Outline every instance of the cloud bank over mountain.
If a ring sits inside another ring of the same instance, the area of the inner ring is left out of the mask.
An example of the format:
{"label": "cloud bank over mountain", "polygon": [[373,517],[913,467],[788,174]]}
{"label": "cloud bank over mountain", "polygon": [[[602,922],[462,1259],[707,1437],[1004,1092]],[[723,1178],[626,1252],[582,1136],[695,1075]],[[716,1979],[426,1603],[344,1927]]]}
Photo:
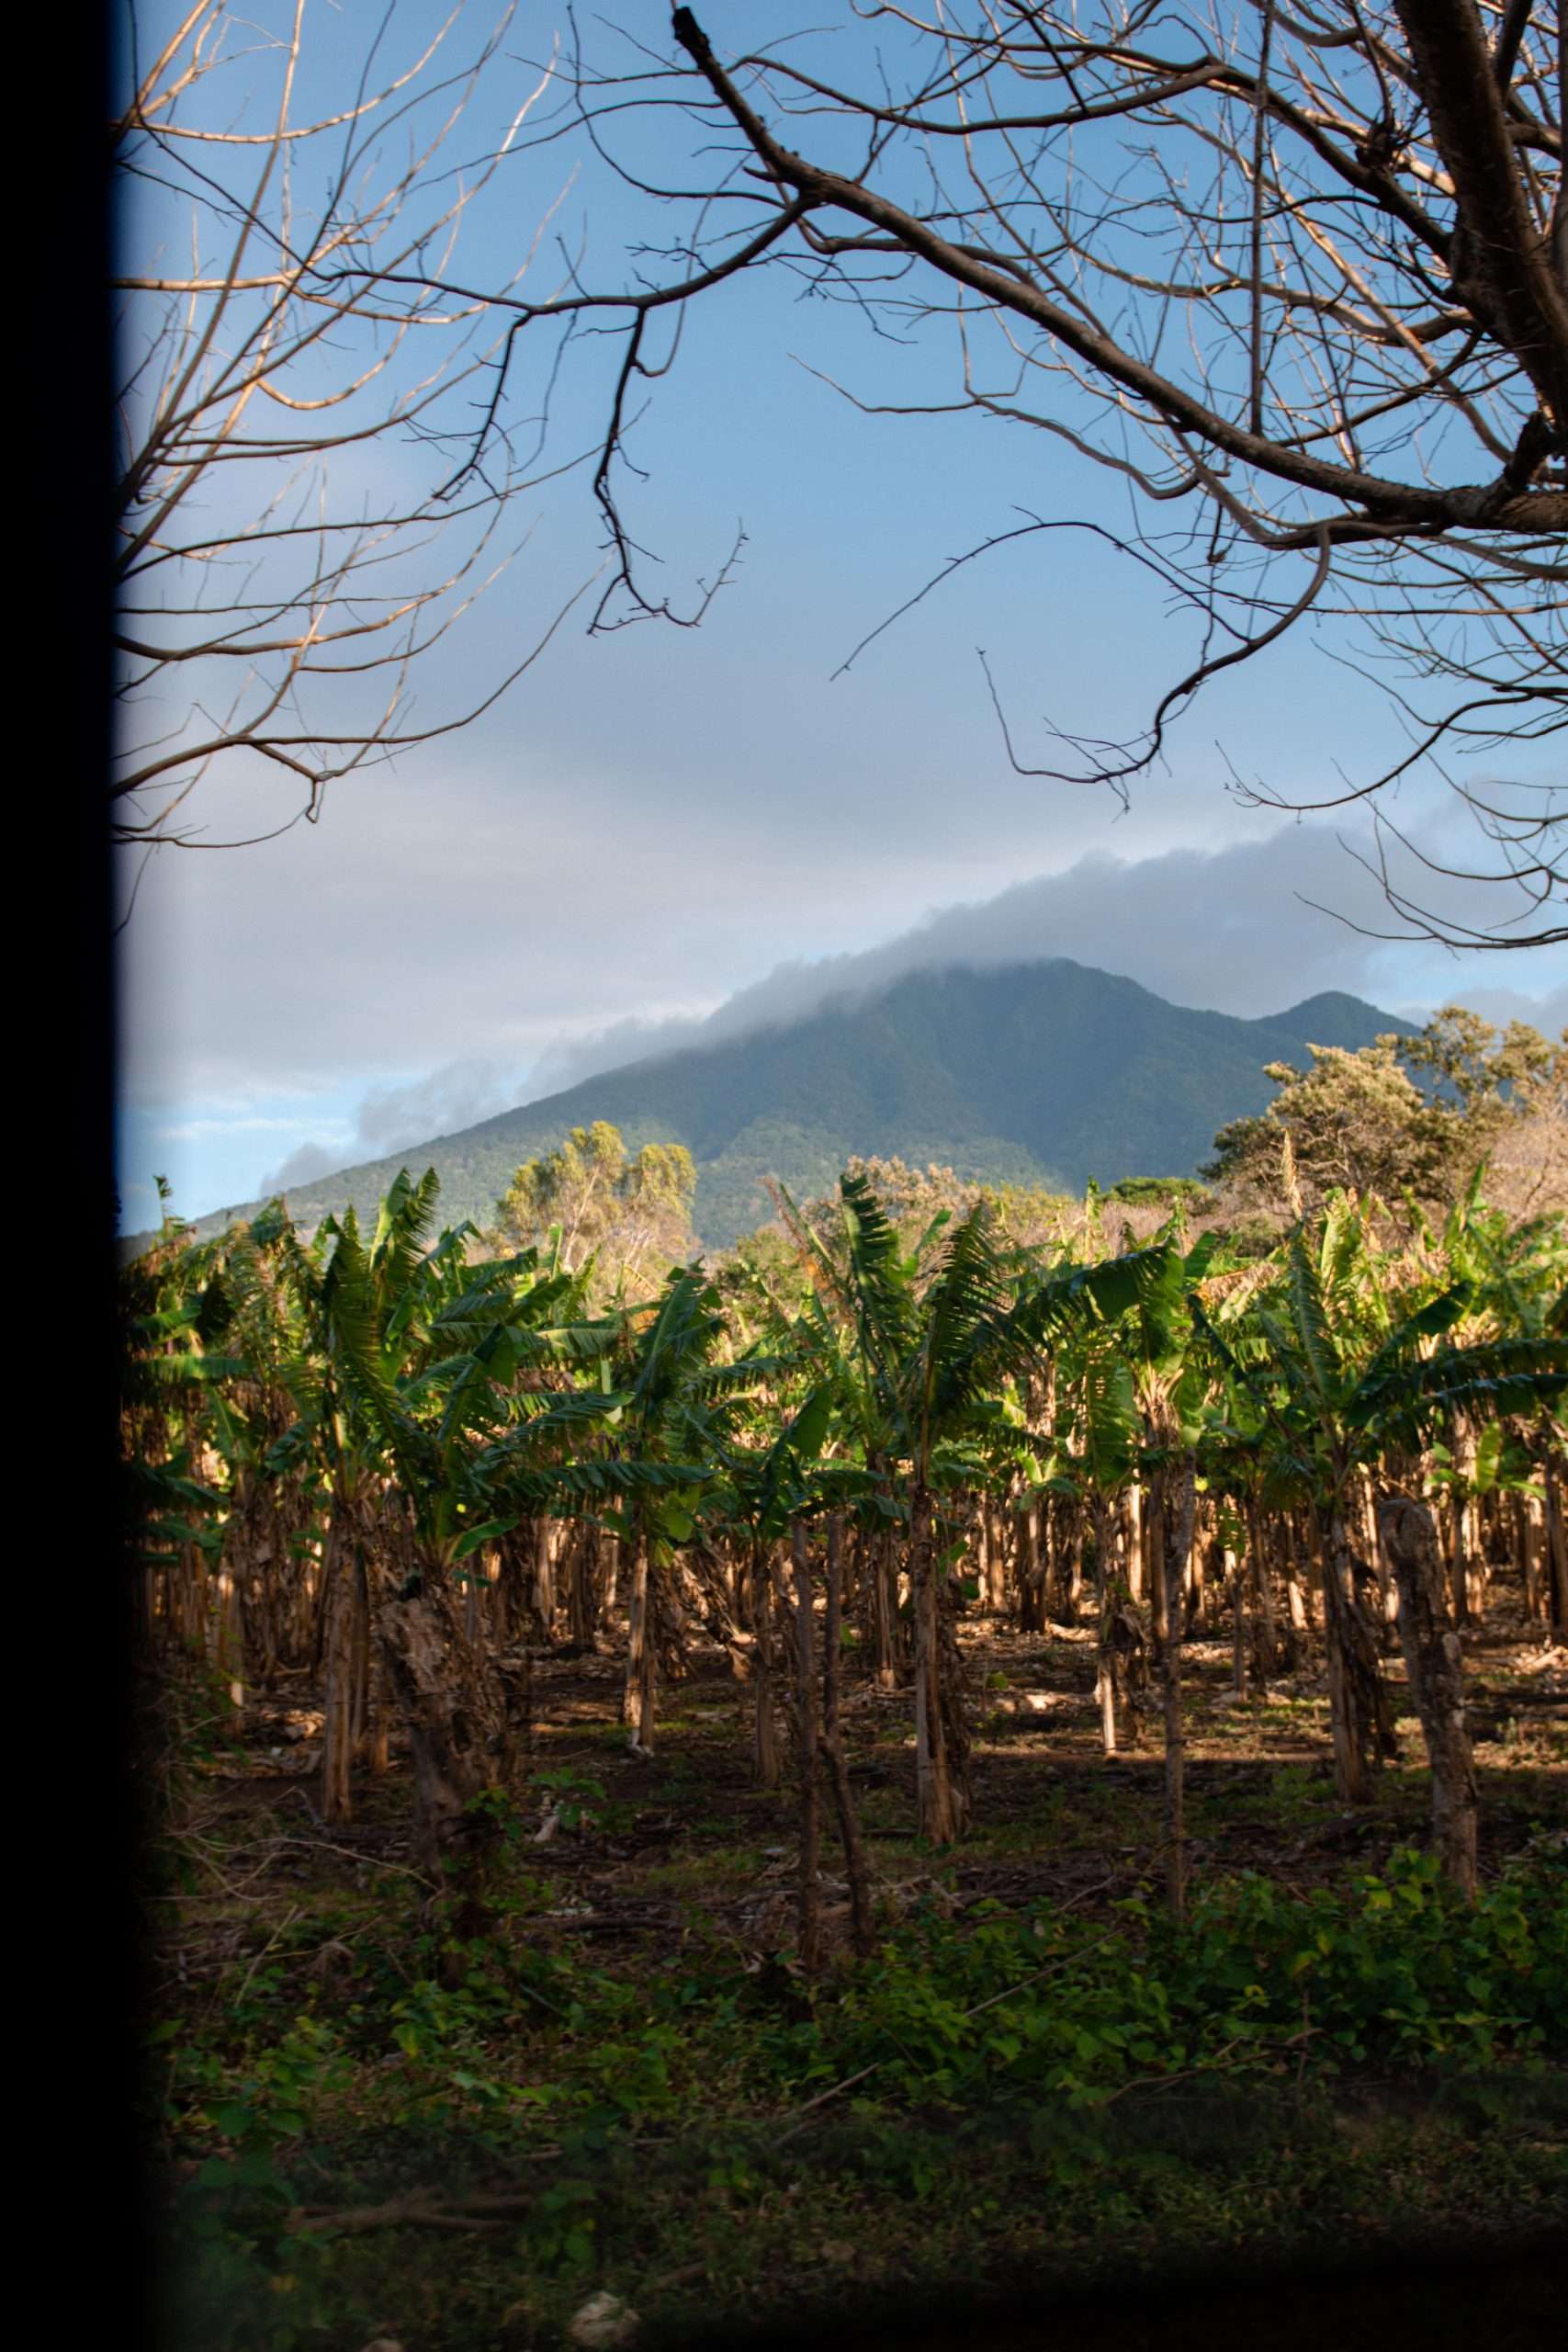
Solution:
{"label": "cloud bank over mountain", "polygon": [[396,1152],[432,1137],[457,1131],[513,1107],[527,1093],[516,1072],[489,1058],[453,1060],[411,1084],[371,1087],[360,1101],[352,1136],[329,1145],[313,1139],[300,1145],[261,1178],[257,1194],[269,1196],[311,1182],[347,1164]]}
{"label": "cloud bank over mountain", "polygon": [[[979,969],[1063,956],[1132,978],[1175,1004],[1249,1016],[1275,1012],[1325,989],[1345,990],[1406,1008],[1396,959],[1372,932],[1387,925],[1387,911],[1374,883],[1353,865],[1330,830],[1301,826],[1269,839],[1207,852],[1185,847],[1134,862],[1094,851],[1064,871],[1023,881],[987,901],[941,908],[886,944],[860,953],[784,964],[702,1018],[622,1022],[546,1050],[530,1072],[525,1101],[536,1101],[612,1068],[684,1047],[715,1045],[796,1020],[830,997],[862,997],[912,971],[958,966]],[[1568,1022],[1568,979],[1540,995],[1471,985],[1466,972],[1455,968],[1451,994],[1500,1021],[1518,1017],[1554,1033]],[[1422,1014],[1448,997],[1444,990],[1407,1008]],[[1325,905],[1348,920],[1325,920]]]}
{"label": "cloud bank over mountain", "polygon": [[[1462,959],[1377,938],[1389,921],[1382,895],[1328,826],[1299,825],[1251,839],[1117,857],[1101,848],[989,896],[952,896],[870,949],[796,957],[725,996],[681,923],[661,933],[656,967],[626,907],[602,913],[588,937],[573,917],[573,953],[547,946],[551,891],[531,895],[528,919],[516,933],[500,915],[510,880],[501,831],[479,841],[501,899],[471,885],[472,840],[445,890],[446,832],[421,835],[419,866],[439,907],[455,900],[421,951],[421,991],[388,1022],[388,998],[407,966],[407,932],[379,865],[365,869],[349,909],[331,868],[300,865],[295,909],[312,941],[336,943],[336,965],[302,965],[243,926],[242,908],[211,908],[216,963],[173,1011],[202,1018],[233,1058],[210,1071],[221,1099],[197,1103],[232,1128],[235,1172],[194,1206],[275,1193],[417,1146],[649,1056],[727,1042],[795,1022],[836,994],[861,998],[920,969],[987,968],[1061,956],[1135,980],[1174,1005],[1259,1017],[1325,990],[1346,990],[1416,1018],[1455,997],[1500,1021],[1518,1017],[1553,1034],[1568,1023],[1568,957]],[[801,907],[807,941],[857,931],[849,912],[802,901],[802,874],[773,876],[778,901]],[[672,1007],[664,1016],[593,1021],[596,1001]],[[256,1129],[276,1129],[273,1164],[256,1168]],[[314,1083],[321,1102],[280,1100],[289,1081]],[[370,1035],[383,1041],[380,1078],[364,1063]],[[759,927],[756,946],[764,954],[779,930]],[[159,1136],[194,1131],[187,1112]],[[743,947],[730,944],[728,969],[743,968]],[[293,1068],[272,1068],[281,1036]],[[337,1063],[339,1088],[319,1081]]]}
{"label": "cloud bank over mountain", "polygon": [[[308,1184],[340,1169],[399,1152],[566,1090],[595,1075],[684,1048],[719,1046],[797,1021],[831,998],[864,999],[910,973],[955,967],[982,970],[1062,956],[1135,980],[1172,1004],[1250,1017],[1272,1013],[1327,989],[1359,994],[1418,1021],[1442,1001],[1460,1000],[1500,1023],[1517,1017],[1554,1035],[1568,1024],[1568,976],[1540,992],[1474,984],[1475,964],[1426,965],[1428,986],[1413,999],[1408,956],[1375,936],[1388,916],[1379,891],[1327,828],[1296,825],[1269,838],[1206,851],[1183,847],[1135,860],[1093,851],[1061,872],[1038,876],[984,900],[945,905],[885,943],[863,951],[784,963],[701,1015],[618,1022],[550,1046],[525,1069],[496,1055],[457,1057],[409,1082],[371,1087],[331,1140],[308,1139],[257,1180],[258,1197]],[[1544,977],[1540,956],[1530,958],[1531,978]]]}

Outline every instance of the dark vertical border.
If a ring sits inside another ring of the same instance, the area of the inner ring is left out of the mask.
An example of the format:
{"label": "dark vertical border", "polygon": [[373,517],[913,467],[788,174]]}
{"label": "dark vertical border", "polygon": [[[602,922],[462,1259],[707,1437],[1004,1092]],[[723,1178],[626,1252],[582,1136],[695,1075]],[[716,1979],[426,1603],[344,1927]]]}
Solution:
{"label": "dark vertical border", "polygon": [[23,1953],[40,2014],[15,2019],[26,2057],[42,2071],[17,2149],[46,2233],[23,2253],[46,2335],[142,2344],[151,2260],[132,2057],[141,2038],[142,1981],[132,1894],[134,1841],[118,1458],[115,1194],[115,974],[107,797],[111,748],[113,399],[109,118],[115,12],[107,0],[57,2],[8,21],[12,242],[8,277],[19,420],[11,469],[13,660],[6,732],[12,802],[28,830],[12,853],[12,927],[20,959],[10,998],[11,1036],[32,1073],[13,1078],[23,1142],[12,1147],[8,1268],[33,1295],[21,1409],[8,1415],[14,1506],[41,1505],[34,1532],[10,1545],[11,1593],[22,1605],[11,1670],[37,1722],[12,1747],[16,1812],[38,1861],[13,1880],[13,1957]]}

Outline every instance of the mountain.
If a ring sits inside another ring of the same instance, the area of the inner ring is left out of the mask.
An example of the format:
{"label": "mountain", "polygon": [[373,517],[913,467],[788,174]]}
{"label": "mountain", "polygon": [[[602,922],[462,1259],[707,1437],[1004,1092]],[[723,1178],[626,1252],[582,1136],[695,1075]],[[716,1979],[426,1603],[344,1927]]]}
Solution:
{"label": "mountain", "polygon": [[[773,1173],[800,1198],[828,1188],[852,1153],[953,1165],[961,1175],[1079,1191],[1091,1176],[1107,1185],[1128,1176],[1191,1174],[1224,1122],[1262,1109],[1274,1094],[1263,1066],[1279,1059],[1303,1063],[1308,1043],[1355,1049],[1408,1025],[1347,994],[1320,994],[1273,1016],[1249,1020],[1172,1005],[1133,981],[1064,958],[977,969],[961,967],[911,972],[872,992],[832,999],[791,1023],[616,1069],[461,1131],[291,1190],[289,1206],[305,1227],[352,1201],[363,1218],[402,1166],[440,1171],[443,1220],[487,1220],[518,1163],[555,1148],[572,1126],[609,1120],[633,1149],[652,1139],[685,1143],[698,1166],[694,1224],[708,1248],[723,1247],[771,1214],[761,1179]],[[213,1231],[249,1205],[199,1220],[198,1231]]]}

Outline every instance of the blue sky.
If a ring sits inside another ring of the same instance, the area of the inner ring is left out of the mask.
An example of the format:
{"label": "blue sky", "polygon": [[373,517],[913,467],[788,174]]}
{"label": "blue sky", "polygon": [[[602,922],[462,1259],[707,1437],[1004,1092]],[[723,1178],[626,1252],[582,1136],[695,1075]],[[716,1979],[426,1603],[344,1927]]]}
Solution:
{"label": "blue sky", "polygon": [[[1460,997],[1562,1016],[1562,955],[1460,959],[1427,948],[1379,949],[1298,903],[1336,872],[1322,832],[1245,811],[1224,789],[1229,764],[1303,797],[1396,739],[1379,695],[1333,659],[1344,640],[1301,635],[1201,698],[1122,816],[1102,792],[1019,778],[1008,765],[976,651],[983,646],[1026,758],[1045,722],[1130,733],[1191,650],[1191,628],[1135,570],[1079,534],[1025,541],[961,572],[833,679],[850,648],[951,556],[1033,511],[1122,515],[1105,478],[1045,436],[970,419],[863,417],[795,356],[866,391],[952,389],[945,352],[879,348],[857,322],[764,277],[734,284],[689,312],[679,364],[638,431],[630,513],[677,596],[746,528],[744,562],[697,632],[645,626],[591,641],[574,617],[502,705],[473,729],[333,790],[323,821],[253,850],[161,853],[144,874],[124,945],[123,1217],[134,1228],[151,1220],[152,1173],[167,1173],[187,1215],[247,1197],[304,1149],[323,1166],[466,1123],[581,1066],[582,1045],[608,1028],[635,1048],[640,1024],[705,1013],[780,966],[875,947],[941,910],[1078,867],[1083,881],[1032,900],[1019,947],[1074,954],[1195,1001],[1262,1013],[1337,984],[1398,1010]],[[602,559],[587,481],[576,474],[522,501],[529,543],[446,654],[432,693],[457,698],[504,668]],[[500,276],[565,178],[560,148],[519,155],[465,259],[469,274]],[[557,217],[606,278],[636,225],[622,197],[584,171]],[[556,424],[562,447],[589,444],[602,421],[610,345],[584,346],[563,376]],[[238,769],[205,788],[210,839],[278,812],[278,784]],[[352,12],[321,9],[320,90],[332,87]],[[1443,800],[1429,788],[1405,792],[1399,814],[1443,839]],[[1106,855],[1150,869],[1122,897],[1106,884]],[[539,47],[549,12],[525,8],[513,49]],[[1273,837],[1269,859],[1226,863],[1226,853]],[[714,7],[713,37],[761,11]],[[1198,851],[1171,865],[1168,905],[1150,862]],[[1348,861],[1341,906],[1365,906]],[[1094,908],[1099,947],[1069,918]]]}

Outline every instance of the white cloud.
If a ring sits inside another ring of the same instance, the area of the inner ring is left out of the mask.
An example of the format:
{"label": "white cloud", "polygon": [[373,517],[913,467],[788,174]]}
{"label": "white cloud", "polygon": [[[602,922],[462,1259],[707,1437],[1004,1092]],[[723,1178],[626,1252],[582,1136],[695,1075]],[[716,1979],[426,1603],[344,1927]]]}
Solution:
{"label": "white cloud", "polygon": [[1568,979],[1535,997],[1514,989],[1484,986],[1455,988],[1454,998],[1499,1026],[1517,1019],[1554,1038],[1568,1029]]}
{"label": "white cloud", "polygon": [[512,1107],[520,1099],[521,1083],[517,1071],[483,1057],[449,1062],[412,1083],[372,1087],[359,1105],[356,1141],[365,1147],[365,1157],[379,1156],[472,1125]]}
{"label": "white cloud", "polygon": [[[346,1165],[387,1156],[475,1125],[511,1107],[523,1098],[523,1082],[515,1072],[482,1058],[450,1062],[417,1079],[401,1083],[372,1085],[361,1097],[353,1123],[339,1121],[298,1145],[281,1163],[257,1179],[256,1196],[268,1196],[311,1182]],[[299,1115],[268,1123],[299,1133]]]}
{"label": "white cloud", "polygon": [[343,1147],[328,1148],[316,1141],[308,1141],[294,1148],[278,1167],[263,1175],[256,1187],[257,1198],[270,1198],[329,1174],[346,1164],[354,1155]]}

